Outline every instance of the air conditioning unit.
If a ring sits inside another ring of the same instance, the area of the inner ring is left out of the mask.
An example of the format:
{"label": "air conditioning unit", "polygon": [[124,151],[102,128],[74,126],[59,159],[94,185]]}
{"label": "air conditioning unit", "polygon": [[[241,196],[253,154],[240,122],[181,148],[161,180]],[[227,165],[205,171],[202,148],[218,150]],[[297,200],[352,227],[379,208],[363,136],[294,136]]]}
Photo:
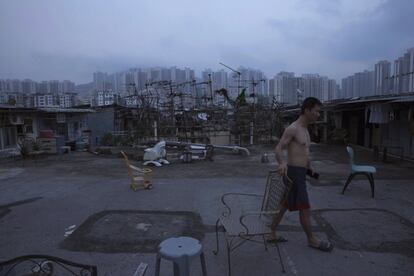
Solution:
{"label": "air conditioning unit", "polygon": [[10,124],[15,125],[23,125],[24,121],[21,115],[11,114],[10,113],[9,118]]}

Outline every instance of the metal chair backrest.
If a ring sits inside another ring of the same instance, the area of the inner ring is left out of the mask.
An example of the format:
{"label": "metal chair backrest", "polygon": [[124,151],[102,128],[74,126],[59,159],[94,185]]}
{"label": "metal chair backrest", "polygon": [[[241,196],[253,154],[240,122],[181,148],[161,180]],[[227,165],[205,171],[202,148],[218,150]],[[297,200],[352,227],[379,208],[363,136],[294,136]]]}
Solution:
{"label": "metal chair backrest", "polygon": [[268,175],[265,191],[262,204],[261,211],[276,211],[280,209],[285,200],[292,185],[290,181],[281,176],[277,171],[270,171]]}
{"label": "metal chair backrest", "polygon": [[0,275],[10,276],[15,275],[80,275],[85,276],[83,275],[97,276],[97,267],[93,265],[89,265],[77,263],[60,258],[52,256],[44,255],[25,255],[4,262],[0,262]]}

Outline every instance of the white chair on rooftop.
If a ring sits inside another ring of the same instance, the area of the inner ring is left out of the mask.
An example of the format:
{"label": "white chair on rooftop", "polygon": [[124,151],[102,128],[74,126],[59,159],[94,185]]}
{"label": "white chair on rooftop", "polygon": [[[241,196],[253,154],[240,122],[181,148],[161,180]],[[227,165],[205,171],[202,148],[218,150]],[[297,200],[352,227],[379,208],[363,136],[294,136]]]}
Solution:
{"label": "white chair on rooftop", "polygon": [[154,145],[154,147],[145,149],[143,158],[144,162],[143,165],[146,166],[151,164],[159,167],[163,165],[164,164],[169,164],[169,162],[165,159],[166,155],[166,151],[165,149],[166,143],[165,141],[161,141]]}
{"label": "white chair on rooftop", "polygon": [[347,146],[346,148],[350,159],[351,172],[343,188],[342,193],[343,195],[345,191],[345,190],[352,180],[356,175],[365,175],[368,179],[370,183],[371,188],[372,198],[374,198],[375,185],[374,180],[373,174],[376,173],[376,169],[374,166],[364,165],[356,165],[354,162],[354,151],[351,147]]}

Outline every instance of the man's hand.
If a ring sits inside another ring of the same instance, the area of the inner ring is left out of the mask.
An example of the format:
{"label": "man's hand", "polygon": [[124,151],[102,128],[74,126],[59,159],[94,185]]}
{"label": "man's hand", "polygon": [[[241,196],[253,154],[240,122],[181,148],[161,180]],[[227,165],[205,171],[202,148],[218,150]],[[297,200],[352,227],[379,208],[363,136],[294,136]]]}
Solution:
{"label": "man's hand", "polygon": [[314,167],[308,166],[308,171],[309,169],[312,175],[313,175],[315,171],[313,168]]}
{"label": "man's hand", "polygon": [[286,176],[287,178],[287,164],[283,162],[284,163],[279,164],[278,169],[277,167],[277,172],[282,176]]}
{"label": "man's hand", "polygon": [[309,175],[309,176],[318,180],[319,178],[319,173],[316,173],[313,169],[312,167],[311,167],[307,169],[307,175]]}

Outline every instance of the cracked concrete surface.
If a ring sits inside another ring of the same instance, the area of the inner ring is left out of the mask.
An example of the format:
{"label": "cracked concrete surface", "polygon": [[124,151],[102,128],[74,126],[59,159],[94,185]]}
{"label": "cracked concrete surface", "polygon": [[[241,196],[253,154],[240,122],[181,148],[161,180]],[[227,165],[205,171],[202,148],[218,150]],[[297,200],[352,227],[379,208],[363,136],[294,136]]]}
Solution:
{"label": "cracked concrete surface", "polygon": [[[213,161],[199,161],[187,164],[172,160],[172,165],[154,169],[154,189],[134,192],[129,189],[129,181],[123,160],[115,156],[97,156],[83,152],[77,152],[67,155],[39,157],[35,160],[20,160],[1,162],[0,187],[0,261],[27,254],[44,254],[56,256],[77,262],[97,265],[99,275],[132,275],[141,261],[149,264],[147,275],[154,274],[155,254],[138,246],[128,251],[106,252],[70,250],[61,245],[77,236],[94,216],[115,211],[139,213],[143,211],[164,212],[188,212],[200,217],[199,232],[204,249],[209,275],[227,275],[227,260],[224,248],[224,239],[220,238],[221,252],[216,256],[212,254],[215,244],[214,223],[223,210],[220,200],[222,194],[228,192],[263,193],[267,171],[276,169],[272,147],[251,147],[252,155],[247,157],[228,154],[217,155]],[[398,163],[383,163],[372,160],[372,152],[356,149],[356,162],[371,164],[377,166],[375,199],[371,199],[369,185],[366,179],[357,179],[350,184],[344,196],[340,194],[349,171],[345,147],[312,144],[311,153],[315,168],[321,175],[319,183],[312,181],[307,185],[313,211],[313,224],[316,235],[324,239],[331,239],[337,246],[331,254],[317,251],[308,247],[305,236],[301,229],[297,213],[287,213],[278,230],[290,241],[281,245],[283,259],[289,275],[414,275],[413,249],[414,195],[414,164],[408,162]],[[261,244],[247,243],[234,253],[232,266],[234,275],[273,275],[281,272],[278,258],[274,246],[266,252]],[[92,228],[99,237],[112,237],[117,247],[122,247],[123,240],[134,245],[152,229],[145,224],[157,225],[162,233],[162,228],[174,232],[174,219],[163,225],[165,219],[152,221],[133,219],[121,216],[112,217],[118,224],[111,225],[99,224],[98,228]],[[172,265],[163,262],[160,275],[171,275]],[[195,261],[191,263],[191,275],[200,275],[200,263]],[[271,163],[262,164],[259,160],[264,152],[268,152]],[[135,231],[125,235],[118,226],[123,223]],[[65,238],[68,227],[76,225],[75,231]],[[102,241],[97,240],[95,246],[104,246]],[[143,235],[136,237],[127,236],[133,233]]]}

